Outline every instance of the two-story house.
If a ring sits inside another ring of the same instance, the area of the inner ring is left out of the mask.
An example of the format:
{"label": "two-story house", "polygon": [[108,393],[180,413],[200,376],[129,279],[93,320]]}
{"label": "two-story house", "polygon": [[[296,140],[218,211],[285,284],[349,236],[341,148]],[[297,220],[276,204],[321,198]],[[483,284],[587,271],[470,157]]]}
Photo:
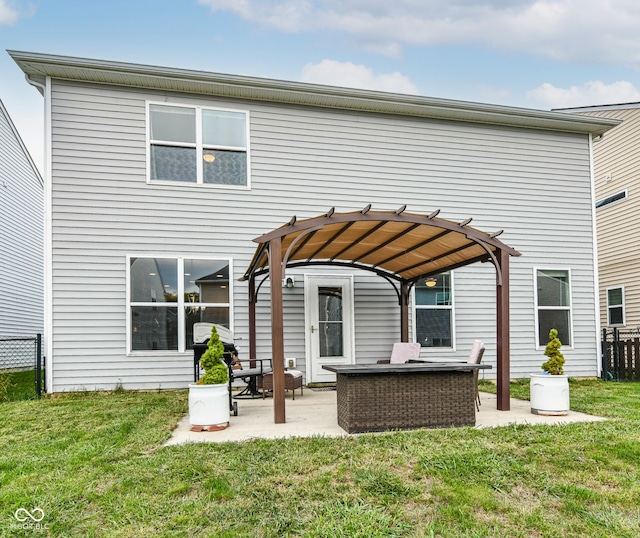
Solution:
{"label": "two-story house", "polygon": [[0,102],[0,338],[11,337],[33,337],[37,334],[43,334],[44,328],[44,187],[42,178],[1,100]]}
{"label": "two-story house", "polygon": [[[499,239],[522,254],[510,261],[510,377],[523,377],[539,368],[549,329],[556,326],[563,341],[568,373],[577,377],[598,375],[598,310],[595,256],[594,201],[591,160],[592,140],[618,123],[613,120],[526,109],[153,66],[13,51],[9,53],[44,97],[46,114],[47,296],[48,391],[85,389],[184,387],[193,379],[192,325],[199,320],[220,323],[232,329],[241,353],[249,353],[250,317],[256,316],[255,352],[262,357],[272,356],[268,281],[258,293],[267,295],[250,314],[249,283],[243,279],[256,251],[255,239],[288,223],[327,214],[373,210],[392,213],[406,205],[406,213],[444,218],[490,232],[505,229]],[[327,372],[315,366],[326,357],[351,364],[388,358],[393,343],[400,340],[400,309],[395,290],[375,274],[347,265],[336,267],[296,267],[287,270],[283,285],[284,357],[294,357],[307,382],[324,381]],[[422,357],[437,360],[465,360],[475,338],[486,342],[485,362],[496,365],[496,272],[492,264],[474,264],[415,280],[408,299],[408,339],[422,343]],[[317,328],[324,322],[324,339],[317,346]]]}
{"label": "two-story house", "polygon": [[596,206],[600,303],[600,319],[603,327],[636,328],[640,326],[640,242],[636,232],[640,226],[640,198],[636,195],[640,184],[640,102],[564,109],[563,111],[600,118],[614,119],[622,122],[595,142],[593,148]]}

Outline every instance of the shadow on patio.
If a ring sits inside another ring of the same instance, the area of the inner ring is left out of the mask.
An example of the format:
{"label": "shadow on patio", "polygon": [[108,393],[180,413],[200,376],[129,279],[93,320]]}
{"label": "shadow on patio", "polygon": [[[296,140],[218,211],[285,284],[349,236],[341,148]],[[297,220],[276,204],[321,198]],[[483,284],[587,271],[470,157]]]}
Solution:
{"label": "shadow on patio", "polygon": [[[336,437],[350,435],[337,425],[337,415],[336,392],[331,390],[316,391],[305,386],[304,395],[297,394],[294,401],[289,391],[286,396],[286,423],[275,424],[273,420],[274,410],[272,398],[263,399],[259,398],[238,400],[239,416],[231,416],[230,426],[222,431],[206,432],[191,432],[188,415],[180,421],[166,445],[172,445],[193,442],[212,442],[243,441],[257,438],[270,439],[292,437],[306,437],[317,436]],[[605,420],[604,418],[571,411],[567,416],[548,417],[531,414],[529,401],[511,399],[511,411],[500,411],[496,409],[496,395],[480,392],[482,406],[476,414],[476,428],[502,426],[513,424],[557,424],[573,422],[588,422]]]}

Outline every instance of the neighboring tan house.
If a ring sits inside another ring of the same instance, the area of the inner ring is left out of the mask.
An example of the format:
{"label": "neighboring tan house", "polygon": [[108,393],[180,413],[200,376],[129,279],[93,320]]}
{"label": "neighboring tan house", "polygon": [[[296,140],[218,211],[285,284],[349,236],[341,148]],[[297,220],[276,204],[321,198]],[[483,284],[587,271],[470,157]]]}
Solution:
{"label": "neighboring tan house", "polygon": [[599,139],[594,140],[593,147],[596,219],[597,227],[601,326],[611,328],[635,328],[640,326],[640,234],[640,153],[640,102],[564,109],[563,111],[594,117],[618,120],[622,122]]}
{"label": "neighboring tan house", "polygon": [[11,337],[33,337],[44,332],[44,187],[42,178],[1,100],[0,102],[0,338]]}
{"label": "neighboring tan house", "polygon": [[[8,52],[45,98],[47,211],[48,351],[48,392],[85,389],[185,387],[193,378],[192,325],[199,320],[220,323],[233,330],[241,355],[248,356],[250,323],[248,283],[242,280],[256,250],[254,239],[283,225],[325,214],[372,210],[430,215],[439,209],[441,217],[489,232],[505,231],[499,238],[522,255],[510,261],[510,377],[523,377],[540,369],[549,328],[559,328],[570,376],[596,376],[599,371],[593,191],[591,176],[591,140],[617,125],[616,121],[543,111],[118,62],[12,51]],[[351,266],[337,268],[303,267],[287,270],[283,289],[284,357],[294,357],[307,382],[326,380],[327,372],[316,366],[329,356],[334,362],[368,363],[389,357],[393,343],[400,340],[400,309],[397,295],[385,280]],[[420,342],[424,359],[465,361],[476,338],[486,342],[484,362],[496,366],[496,272],[490,263],[478,263],[438,275],[432,282],[416,278],[409,297],[409,339]],[[258,357],[272,355],[268,282],[264,283],[256,308]],[[324,327],[323,340],[318,344],[318,324]]]}

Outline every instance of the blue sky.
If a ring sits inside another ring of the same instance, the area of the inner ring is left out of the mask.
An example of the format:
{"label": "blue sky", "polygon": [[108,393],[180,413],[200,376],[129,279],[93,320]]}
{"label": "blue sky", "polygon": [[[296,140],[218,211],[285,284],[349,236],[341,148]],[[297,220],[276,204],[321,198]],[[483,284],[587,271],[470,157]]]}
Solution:
{"label": "blue sky", "polygon": [[43,100],[37,91],[26,83],[21,71],[6,53],[7,49],[147,64],[354,87],[547,110],[552,108],[640,101],[640,2],[634,0],[203,0],[0,0],[0,96],[36,162],[41,166],[43,153]]}

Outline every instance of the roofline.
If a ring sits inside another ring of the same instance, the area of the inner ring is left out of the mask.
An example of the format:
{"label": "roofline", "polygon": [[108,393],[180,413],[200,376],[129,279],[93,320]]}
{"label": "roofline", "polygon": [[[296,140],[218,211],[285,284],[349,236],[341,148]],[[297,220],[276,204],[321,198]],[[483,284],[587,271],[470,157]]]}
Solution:
{"label": "roofline", "polygon": [[557,112],[393,93],[228,74],[65,56],[9,50],[7,52],[28,77],[43,80],[47,77],[96,83],[128,86],[293,104],[440,119],[589,134],[598,136],[617,125],[618,120],[570,115]]}
{"label": "roofline", "polygon": [[0,100],[0,110],[6,118],[8,122],[9,126],[13,132],[29,163],[31,167],[35,173],[39,182],[42,187],[44,187],[44,181],[42,176],[29,151],[23,141],[8,112],[1,99]]}
{"label": "roofline", "polygon": [[640,102],[630,102],[626,103],[610,104],[565,108],[553,109],[553,111],[570,112],[593,111],[601,111],[621,109],[633,109],[640,108]]}

